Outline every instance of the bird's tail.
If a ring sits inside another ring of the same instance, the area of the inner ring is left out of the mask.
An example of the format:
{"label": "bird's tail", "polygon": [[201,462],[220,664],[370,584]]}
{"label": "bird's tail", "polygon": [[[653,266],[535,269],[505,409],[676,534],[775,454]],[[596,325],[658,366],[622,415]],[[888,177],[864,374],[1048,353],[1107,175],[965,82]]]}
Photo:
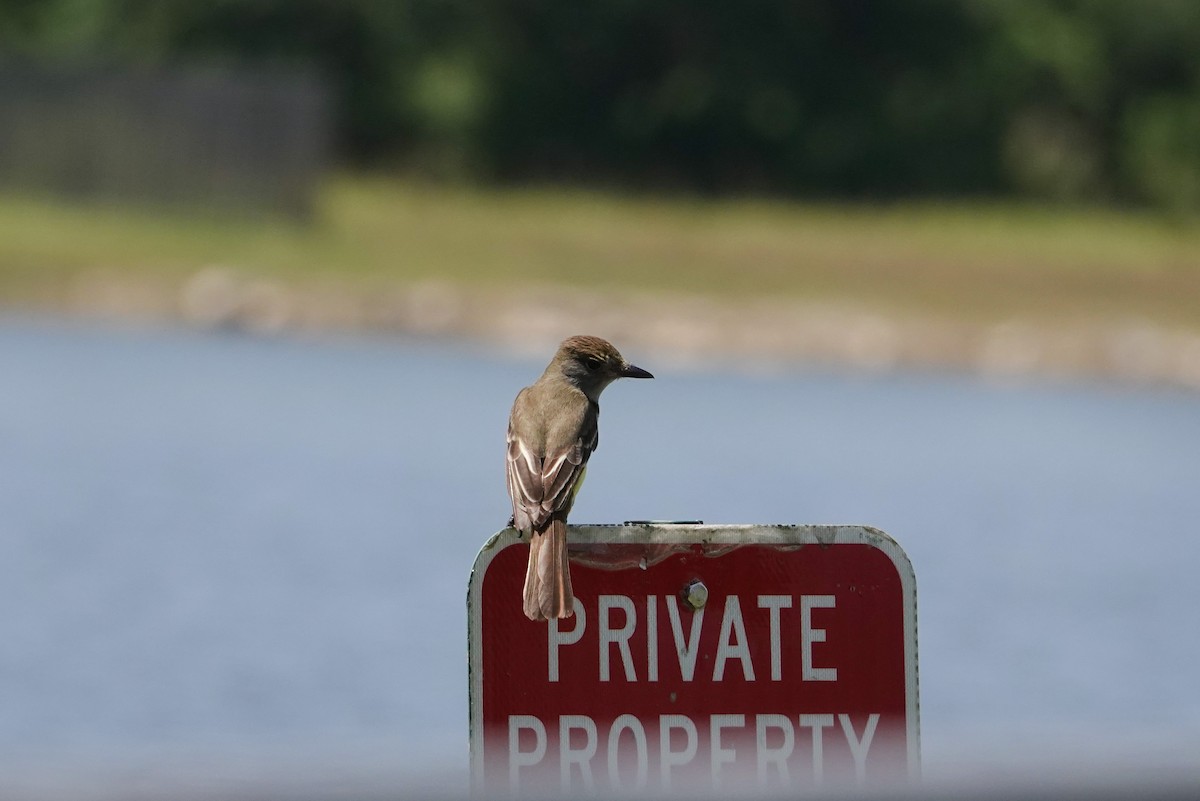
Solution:
{"label": "bird's tail", "polygon": [[570,617],[573,613],[574,600],[569,569],[565,520],[555,516],[542,531],[532,531],[530,542],[530,553],[523,595],[524,612],[528,618],[534,621]]}

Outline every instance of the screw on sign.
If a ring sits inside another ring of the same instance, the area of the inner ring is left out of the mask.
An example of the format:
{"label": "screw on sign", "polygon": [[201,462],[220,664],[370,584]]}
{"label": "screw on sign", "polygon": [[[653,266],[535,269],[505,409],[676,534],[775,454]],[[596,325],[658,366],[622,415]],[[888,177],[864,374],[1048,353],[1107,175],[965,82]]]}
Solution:
{"label": "screw on sign", "polygon": [[662,790],[808,787],[915,779],[919,764],[914,575],[910,563],[897,543],[878,530],[852,526],[716,526],[647,524],[572,527],[569,539],[576,598],[573,618],[534,623],[525,617],[519,603],[528,550],[512,529],[498,533],[479,553],[468,589],[472,774],[476,789],[499,793],[625,793]]}

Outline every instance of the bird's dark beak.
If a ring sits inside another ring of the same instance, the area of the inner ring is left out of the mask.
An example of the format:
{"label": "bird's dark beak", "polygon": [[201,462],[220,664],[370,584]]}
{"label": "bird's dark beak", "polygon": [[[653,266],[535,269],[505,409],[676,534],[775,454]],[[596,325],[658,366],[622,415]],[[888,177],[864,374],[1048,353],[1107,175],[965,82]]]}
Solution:
{"label": "bird's dark beak", "polygon": [[620,375],[623,377],[636,378],[655,378],[650,372],[636,366],[627,364],[621,371]]}

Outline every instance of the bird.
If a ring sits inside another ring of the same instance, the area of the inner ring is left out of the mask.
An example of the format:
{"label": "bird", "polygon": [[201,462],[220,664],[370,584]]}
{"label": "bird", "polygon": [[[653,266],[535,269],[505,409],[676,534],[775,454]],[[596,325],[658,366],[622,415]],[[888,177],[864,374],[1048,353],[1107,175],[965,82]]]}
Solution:
{"label": "bird", "polygon": [[583,481],[588,461],[598,443],[599,396],[617,378],[654,378],[650,372],[629,363],[611,343],[597,336],[575,335],[564,340],[539,379],[519,392],[512,407],[507,430],[506,478],[513,511],[511,525],[529,538],[529,558],[523,592],[523,612],[533,622],[573,616],[574,607],[566,540],[567,517]]}

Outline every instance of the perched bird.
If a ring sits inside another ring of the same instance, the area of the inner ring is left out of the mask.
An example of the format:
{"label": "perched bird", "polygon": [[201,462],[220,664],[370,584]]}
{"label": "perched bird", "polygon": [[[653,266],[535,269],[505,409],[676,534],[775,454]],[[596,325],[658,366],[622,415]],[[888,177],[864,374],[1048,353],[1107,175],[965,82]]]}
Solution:
{"label": "perched bird", "polygon": [[565,339],[540,378],[517,395],[510,416],[507,437],[507,484],[513,507],[512,525],[530,537],[530,553],[523,595],[523,610],[530,620],[571,617],[574,610],[566,540],[566,520],[584,477],[588,460],[598,443],[599,395],[609,384],[620,377],[653,378],[650,373],[627,362],[613,345],[601,338],[583,335]]}

